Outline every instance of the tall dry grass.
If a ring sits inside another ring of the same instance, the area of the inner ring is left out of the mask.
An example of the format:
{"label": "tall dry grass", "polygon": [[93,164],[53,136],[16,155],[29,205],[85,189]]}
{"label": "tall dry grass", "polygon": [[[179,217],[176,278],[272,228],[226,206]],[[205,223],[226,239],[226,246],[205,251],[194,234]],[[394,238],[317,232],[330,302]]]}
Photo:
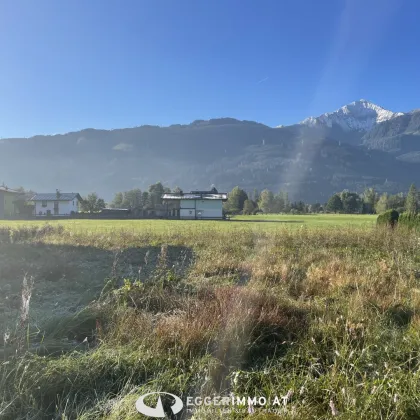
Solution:
{"label": "tall dry grass", "polygon": [[[130,247],[161,247],[160,254],[147,276],[135,271],[131,277],[112,279],[101,295],[86,311],[88,322],[64,322],[54,331],[56,337],[90,324],[91,331],[86,346],[70,353],[42,357],[32,352],[11,356],[0,365],[0,417],[11,419],[35,418],[98,419],[140,418],[134,407],[135,398],[147,391],[165,390],[181,396],[223,394],[280,396],[284,404],[275,413],[264,413],[261,407],[255,407],[252,418],[314,418],[411,419],[420,418],[419,382],[420,354],[420,239],[415,232],[383,229],[343,228],[325,231],[305,228],[291,229],[285,227],[260,233],[252,230],[218,231],[192,229],[163,232],[118,232],[63,235],[55,230],[17,235],[21,241],[41,241],[52,244],[73,244],[119,250]],[[194,257],[188,269],[181,271],[168,258],[168,246],[191,249]],[[227,415],[214,408],[202,409],[195,418],[245,418],[249,415],[247,406]]]}

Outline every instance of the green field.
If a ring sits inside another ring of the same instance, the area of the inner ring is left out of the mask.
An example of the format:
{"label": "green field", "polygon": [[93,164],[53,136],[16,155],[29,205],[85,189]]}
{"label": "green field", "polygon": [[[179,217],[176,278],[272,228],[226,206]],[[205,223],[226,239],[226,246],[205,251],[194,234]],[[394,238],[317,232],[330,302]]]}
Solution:
{"label": "green field", "polygon": [[[94,420],[146,419],[135,411],[135,400],[144,393],[158,391],[170,392],[183,398],[221,395],[283,397],[283,403],[271,414],[258,405],[250,416],[246,405],[225,412],[219,407],[198,408],[192,419],[330,419],[337,412],[341,419],[418,419],[420,415],[420,240],[416,231],[375,227],[376,216],[354,215],[268,215],[236,218],[230,221],[96,220],[0,223],[0,418],[5,420],[36,419]],[[29,283],[22,289],[24,277]]]}
{"label": "green field", "polygon": [[372,227],[376,220],[376,215],[354,215],[332,214],[300,215],[290,215],[286,214],[282,215],[270,215],[242,216],[237,216],[228,221],[182,220],[156,220],[150,219],[128,220],[72,220],[26,221],[0,221],[0,226],[10,226],[14,227],[38,225],[48,223],[53,225],[58,223],[64,226],[71,231],[102,231],[123,230],[135,231],[140,230],[166,232],[164,231],[192,229],[202,229],[206,230],[211,229],[229,230],[234,229],[251,229],[266,230],[277,229],[285,227],[299,227],[303,226],[314,227],[361,226],[366,227]]}

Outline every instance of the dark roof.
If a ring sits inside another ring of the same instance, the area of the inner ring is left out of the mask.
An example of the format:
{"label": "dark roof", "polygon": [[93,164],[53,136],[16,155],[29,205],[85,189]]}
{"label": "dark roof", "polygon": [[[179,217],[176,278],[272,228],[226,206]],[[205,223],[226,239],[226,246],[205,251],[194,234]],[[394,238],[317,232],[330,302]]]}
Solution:
{"label": "dark roof", "polygon": [[40,194],[36,194],[28,201],[70,201],[76,198],[80,201],[82,200],[81,196],[77,193],[60,193],[58,198],[56,193],[38,193]]}

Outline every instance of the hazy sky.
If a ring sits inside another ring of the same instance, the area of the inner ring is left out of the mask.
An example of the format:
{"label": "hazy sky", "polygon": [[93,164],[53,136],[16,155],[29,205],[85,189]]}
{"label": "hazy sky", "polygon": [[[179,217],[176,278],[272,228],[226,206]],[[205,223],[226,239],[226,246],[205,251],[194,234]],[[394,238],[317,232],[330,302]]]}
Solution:
{"label": "hazy sky", "polygon": [[88,127],[101,128],[129,127],[145,124],[167,125],[225,116],[258,121],[272,126],[297,122],[308,116],[330,111],[354,100],[364,98],[395,111],[406,111],[420,106],[420,58],[418,45],[420,38],[420,3],[416,0],[289,0],[131,0],[0,0],[0,138],[69,132]]}

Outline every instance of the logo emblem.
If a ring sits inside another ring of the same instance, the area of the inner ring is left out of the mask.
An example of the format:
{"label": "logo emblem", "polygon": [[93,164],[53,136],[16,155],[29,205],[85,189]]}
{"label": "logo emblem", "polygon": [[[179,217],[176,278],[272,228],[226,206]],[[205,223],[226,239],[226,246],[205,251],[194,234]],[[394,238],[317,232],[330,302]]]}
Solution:
{"label": "logo emblem", "polygon": [[[165,411],[161,399],[161,395],[167,395],[171,397],[175,402],[169,407],[174,415],[179,413],[183,408],[183,403],[181,399],[175,395],[165,392],[153,392],[144,395],[139,398],[136,402],[136,407],[137,411],[149,417],[162,418],[166,417]],[[144,402],[144,399],[151,395],[159,395],[159,397],[155,408],[147,406]]]}

